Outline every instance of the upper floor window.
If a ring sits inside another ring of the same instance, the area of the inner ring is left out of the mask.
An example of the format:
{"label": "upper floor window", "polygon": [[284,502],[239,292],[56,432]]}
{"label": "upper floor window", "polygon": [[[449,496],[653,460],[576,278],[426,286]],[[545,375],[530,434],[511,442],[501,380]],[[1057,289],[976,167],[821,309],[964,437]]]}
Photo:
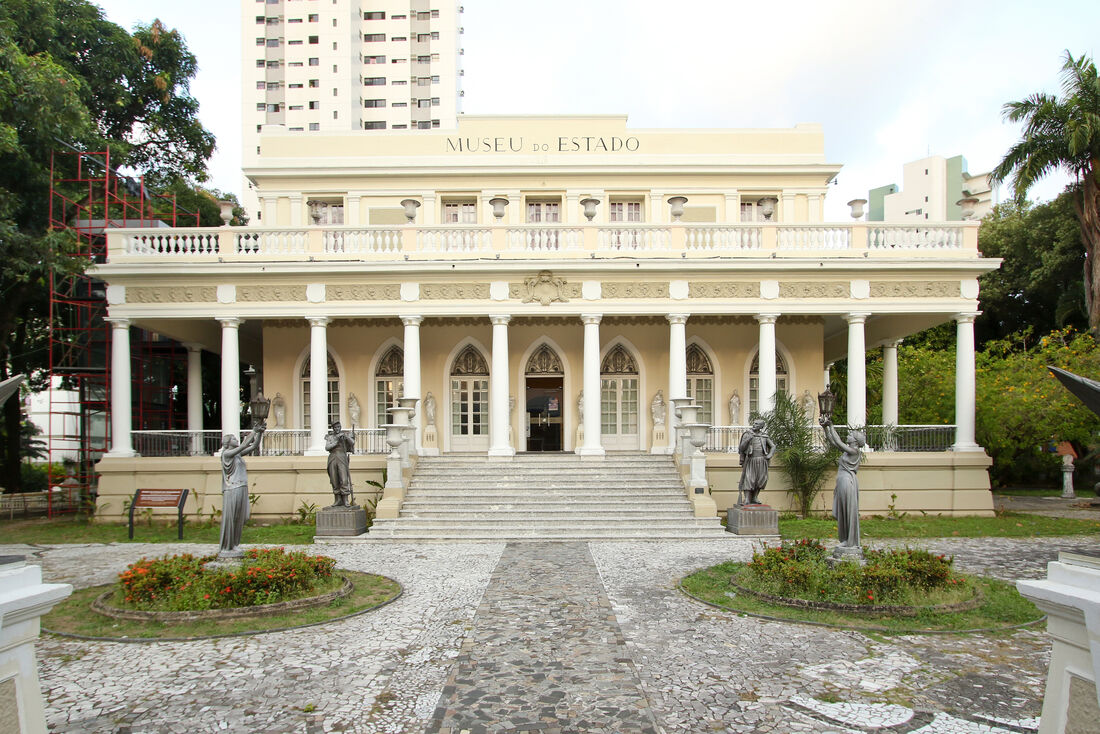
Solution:
{"label": "upper floor window", "polygon": [[476,202],[456,202],[445,202],[443,205],[443,222],[446,224],[477,224]]}
{"label": "upper floor window", "polygon": [[381,42],[386,40],[386,34],[364,34],[363,39],[364,42]]}
{"label": "upper floor window", "polygon": [[383,11],[369,11],[364,13],[364,20],[382,20],[386,18],[386,13]]}
{"label": "upper floor window", "polygon": [[641,222],[641,202],[635,201],[612,201],[609,205],[609,216],[611,222]]}

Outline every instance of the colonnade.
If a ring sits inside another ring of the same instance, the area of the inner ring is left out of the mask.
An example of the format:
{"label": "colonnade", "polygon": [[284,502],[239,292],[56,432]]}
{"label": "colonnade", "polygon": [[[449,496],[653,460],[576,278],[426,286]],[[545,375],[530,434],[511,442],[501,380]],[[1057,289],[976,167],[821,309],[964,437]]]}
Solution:
{"label": "colonnade", "polygon": [[[112,327],[111,366],[111,448],[107,456],[133,457],[129,318],[106,318]],[[957,313],[956,388],[956,438],[953,450],[980,450],[975,440],[976,390],[974,324],[977,313]],[[603,314],[587,313],[578,317],[583,327],[583,443],[575,449],[580,455],[599,456],[605,452],[601,444],[601,402],[600,325]],[[507,456],[515,453],[508,440],[510,377],[508,338],[509,315],[491,315],[492,333],[490,388],[490,456]],[[307,455],[324,455],[324,437],[328,430],[326,410],[317,407],[327,405],[327,329],[331,317],[309,315],[310,335],[310,439]],[[866,423],[866,351],[865,326],[869,313],[846,313],[848,328],[848,425],[861,426]],[[776,349],[775,326],[780,313],[755,314],[759,327],[759,408],[762,413],[773,408],[776,389]],[[240,386],[239,330],[243,319],[221,316],[221,405],[238,405]],[[686,325],[691,314],[673,313],[665,315],[669,324],[669,399],[687,397]],[[421,398],[420,326],[424,316],[406,315],[401,317],[404,328],[404,384],[406,396]],[[202,430],[200,345],[186,344],[188,355],[188,431]],[[897,348],[899,340],[884,344],[883,423],[897,424]],[[222,434],[238,435],[241,430],[239,410],[221,410]],[[676,417],[670,415],[671,429]]]}

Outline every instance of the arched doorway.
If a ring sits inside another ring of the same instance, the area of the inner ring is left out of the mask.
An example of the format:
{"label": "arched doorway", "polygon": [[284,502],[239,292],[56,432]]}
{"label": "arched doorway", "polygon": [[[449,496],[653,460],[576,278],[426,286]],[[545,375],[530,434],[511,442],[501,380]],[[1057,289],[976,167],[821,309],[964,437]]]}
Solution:
{"label": "arched doorway", "polygon": [[640,447],[639,438],[639,371],[634,357],[621,345],[617,345],[606,354],[601,367],[601,444],[607,450],[636,450]]}
{"label": "arched doorway", "polygon": [[525,368],[525,410],[527,415],[526,428],[526,441],[527,451],[548,452],[562,451],[564,434],[563,418],[564,412],[564,369],[559,355],[548,345],[543,344],[532,353]]}
{"label": "arched doorway", "polygon": [[489,368],[485,358],[473,345],[469,345],[455,358],[450,371],[451,393],[451,424],[450,451],[487,451],[489,447]]}

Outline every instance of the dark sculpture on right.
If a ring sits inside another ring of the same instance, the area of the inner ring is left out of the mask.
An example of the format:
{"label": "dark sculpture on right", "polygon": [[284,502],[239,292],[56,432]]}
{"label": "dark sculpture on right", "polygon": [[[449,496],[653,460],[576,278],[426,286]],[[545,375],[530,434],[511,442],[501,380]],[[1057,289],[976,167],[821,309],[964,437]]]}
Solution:
{"label": "dark sculpture on right", "polygon": [[851,429],[848,433],[847,441],[842,441],[835,429],[830,418],[824,416],[818,420],[823,429],[827,442],[841,452],[838,461],[837,481],[834,493],[833,514],[837,521],[839,544],[835,555],[862,555],[860,548],[859,490],[857,475],[862,456],[860,448],[866,443],[865,433],[856,429]]}

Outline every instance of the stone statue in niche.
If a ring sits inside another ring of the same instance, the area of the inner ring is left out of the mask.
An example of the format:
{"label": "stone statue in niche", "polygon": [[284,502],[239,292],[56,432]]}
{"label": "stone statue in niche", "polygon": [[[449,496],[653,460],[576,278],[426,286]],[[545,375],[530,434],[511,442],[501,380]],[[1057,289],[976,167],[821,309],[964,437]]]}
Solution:
{"label": "stone statue in niche", "polygon": [[799,399],[799,402],[808,420],[813,420],[815,414],[816,404],[816,400],[809,390],[807,388]]}
{"label": "stone statue in niche", "polygon": [[766,434],[764,421],[758,418],[753,423],[750,429],[744,432],[740,441],[738,451],[742,468],[742,473],[739,484],[739,505],[759,505],[758,495],[766,487],[769,473],[769,463],[776,450],[775,442]]}
{"label": "stone statue in niche", "polygon": [[560,277],[556,277],[550,270],[542,270],[537,275],[529,277],[524,280],[524,286],[525,292],[522,299],[523,303],[539,302],[542,306],[547,306],[553,302],[569,302],[564,292],[565,281]]}
{"label": "stone statue in niche", "polygon": [[348,412],[351,423],[351,427],[353,430],[361,427],[361,405],[355,393],[350,393],[348,400]]}
{"label": "stone statue in niche", "polygon": [[513,418],[516,401],[516,397],[510,394],[508,401],[509,410],[508,411],[509,418],[508,423],[508,445],[514,448],[514,439]]}
{"label": "stone statue in niche", "polygon": [[862,456],[861,448],[866,442],[865,434],[861,430],[849,429],[846,442],[841,440],[830,419],[823,416],[819,421],[824,430],[827,443],[840,451],[836,484],[834,492],[833,514],[838,524],[838,545],[834,552],[834,557],[858,559],[863,557],[860,545],[859,490],[857,475]]}
{"label": "stone statue in niche", "polygon": [[342,431],[340,421],[335,421],[331,424],[330,431],[325,437],[325,448],[328,453],[327,471],[334,496],[334,504],[330,507],[354,507],[352,482],[350,475],[350,454],[354,453],[354,440],[350,431]]}
{"label": "stone statue in niche", "polygon": [[281,393],[277,392],[271,403],[271,410],[274,416],[275,428],[286,428],[286,402]]}
{"label": "stone statue in niche", "polygon": [[577,402],[577,407],[578,421],[579,425],[583,426],[584,420],[584,392],[582,388],[578,395]]}
{"label": "stone statue in niche", "polygon": [[665,425],[667,414],[667,406],[663,394],[663,390],[659,389],[656,394],[651,404],[651,409],[652,419],[655,427]]}
{"label": "stone statue in niche", "polygon": [[741,424],[741,399],[737,390],[735,389],[730,397],[728,405],[730,425],[736,426]]}
{"label": "stone statue in niche", "polygon": [[436,424],[436,401],[431,391],[426,394],[424,401],[424,406],[426,421],[426,425],[434,427]]}

